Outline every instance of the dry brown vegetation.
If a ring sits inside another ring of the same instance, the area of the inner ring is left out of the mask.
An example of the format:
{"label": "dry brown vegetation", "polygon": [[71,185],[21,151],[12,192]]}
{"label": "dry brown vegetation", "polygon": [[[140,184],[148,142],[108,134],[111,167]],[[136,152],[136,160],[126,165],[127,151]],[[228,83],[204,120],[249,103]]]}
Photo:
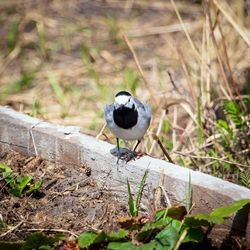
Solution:
{"label": "dry brown vegetation", "polygon": [[[104,106],[112,102],[116,92],[124,88],[141,100],[150,104],[153,109],[152,123],[140,150],[152,156],[162,158],[166,157],[158,144],[162,143],[175,163],[225,178],[246,186],[250,179],[249,168],[249,117],[246,104],[241,100],[245,97],[249,97],[249,71],[250,45],[249,30],[250,22],[248,2],[243,0],[233,1],[219,0],[191,1],[141,1],[129,0],[125,1],[109,0],[105,1],[53,0],[42,1],[38,0],[8,1],[0,1],[0,30],[1,34],[0,49],[0,104],[12,107],[20,112],[31,113],[33,104],[36,97],[35,116],[57,124],[81,126],[83,132],[114,142],[112,136],[106,128],[99,134],[105,124],[103,110]],[[226,117],[222,107],[225,100],[234,100],[246,114],[241,117],[247,121],[244,133]],[[225,120],[233,132],[230,145],[225,145],[225,139],[217,127],[219,119]],[[245,176],[247,183],[242,183],[241,174]],[[197,110],[200,102],[200,116]],[[136,65],[135,54],[139,60]],[[138,65],[143,70],[138,72]]]}

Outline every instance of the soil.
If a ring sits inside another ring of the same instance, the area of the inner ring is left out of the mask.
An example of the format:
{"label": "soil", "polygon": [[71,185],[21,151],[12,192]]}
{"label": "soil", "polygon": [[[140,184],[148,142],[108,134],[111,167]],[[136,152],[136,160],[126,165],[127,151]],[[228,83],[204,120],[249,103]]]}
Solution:
{"label": "soil", "polygon": [[[7,229],[1,232],[0,226],[0,241],[25,241],[27,237],[35,232],[42,232],[46,235],[50,235],[58,233],[62,233],[66,236],[66,240],[57,245],[56,249],[77,249],[74,239],[86,230],[94,230],[99,231],[104,230],[109,233],[117,231],[120,229],[119,219],[129,216],[128,208],[127,204],[123,204],[116,201],[114,197],[106,190],[99,189],[91,176],[91,167],[85,166],[80,169],[74,166],[54,164],[39,157],[26,157],[17,152],[12,151],[8,152],[0,150],[0,162],[5,164],[13,170],[12,174],[15,178],[22,174],[26,176],[31,175],[33,184],[42,178],[44,181],[41,187],[28,196],[17,197],[9,193],[9,187],[1,176],[0,179],[0,214]],[[221,249],[246,249],[246,237],[240,237],[234,238],[230,237],[222,244]],[[188,243],[180,249],[219,249],[213,245],[217,239],[205,239],[202,244]],[[13,231],[9,230],[14,227],[17,226]]]}
{"label": "soil", "polygon": [[16,241],[25,240],[27,236],[33,233],[37,230],[45,229],[45,234],[61,232],[65,230],[64,234],[68,236],[67,240],[75,239],[74,234],[79,235],[84,231],[89,229],[98,230],[104,229],[108,232],[116,231],[119,227],[118,222],[118,217],[128,216],[127,205],[118,203],[108,191],[99,189],[91,177],[91,170],[88,166],[80,169],[73,166],[63,165],[57,165],[49,162],[38,157],[24,157],[19,153],[12,151],[8,153],[4,152],[0,152],[0,161],[10,167],[13,171],[13,176],[18,176],[22,173],[26,176],[30,175],[33,176],[32,182],[38,182],[42,177],[44,181],[41,187],[29,196],[16,197],[8,192],[9,188],[3,178],[0,178],[0,213],[6,226],[10,225],[15,226],[21,223],[15,230],[2,237],[0,235],[0,241]]}

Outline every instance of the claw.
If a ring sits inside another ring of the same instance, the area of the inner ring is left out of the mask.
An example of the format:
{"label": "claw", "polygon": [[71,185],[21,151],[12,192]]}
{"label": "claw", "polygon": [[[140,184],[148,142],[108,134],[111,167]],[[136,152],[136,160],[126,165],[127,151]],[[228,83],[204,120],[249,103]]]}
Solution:
{"label": "claw", "polygon": [[124,160],[126,161],[126,163],[133,159],[138,155],[137,152],[133,151],[129,151],[129,152],[126,156]]}

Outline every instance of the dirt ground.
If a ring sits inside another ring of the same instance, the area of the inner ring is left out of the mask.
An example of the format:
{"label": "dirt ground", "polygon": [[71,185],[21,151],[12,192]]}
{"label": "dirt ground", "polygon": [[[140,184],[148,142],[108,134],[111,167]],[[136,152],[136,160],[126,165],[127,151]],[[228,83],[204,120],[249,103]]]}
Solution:
{"label": "dirt ground", "polygon": [[[89,230],[95,230],[99,231],[104,230],[109,233],[118,231],[120,227],[119,223],[119,219],[129,216],[128,205],[119,203],[115,199],[107,190],[100,190],[91,176],[91,168],[85,166],[80,169],[73,166],[65,165],[57,165],[49,162],[39,157],[26,157],[17,152],[12,151],[7,153],[6,151],[0,150],[0,162],[5,164],[13,170],[12,174],[15,178],[21,174],[33,176],[32,183],[33,184],[42,178],[44,181],[41,187],[28,196],[17,197],[7,192],[9,188],[3,178],[0,178],[0,214],[7,229],[3,232],[0,228],[0,241],[12,241],[14,242],[26,240],[28,236],[36,232],[42,232],[47,235],[62,233],[66,236],[66,242],[71,242],[84,231]],[[246,237],[237,237],[235,238],[227,238],[221,249],[246,249]],[[216,239],[207,239],[200,245],[186,245],[183,249],[217,249]],[[68,249],[70,243],[61,242],[56,249]],[[8,226],[16,227],[12,232]]]}
{"label": "dirt ground", "polygon": [[[8,192],[8,188],[5,181],[0,178],[0,214],[2,215],[4,224],[16,226],[21,223],[15,230],[2,237],[0,235],[0,241],[17,241],[24,240],[37,229],[44,229],[46,230],[51,229],[56,233],[63,233],[68,236],[68,240],[75,238],[74,235],[79,235],[84,231],[89,229],[98,230],[105,229],[108,233],[119,229],[118,218],[124,216],[128,216],[127,208],[127,204],[120,204],[112,197],[108,191],[98,189],[91,177],[91,169],[87,167],[86,168],[78,169],[73,166],[57,165],[48,162],[40,158],[29,157],[27,158],[16,152],[0,152],[0,161],[10,167],[13,171],[13,175],[17,175],[21,174],[33,176],[33,183],[42,178],[44,179],[43,185],[30,196],[16,197]],[[49,230],[44,232],[48,234]]]}

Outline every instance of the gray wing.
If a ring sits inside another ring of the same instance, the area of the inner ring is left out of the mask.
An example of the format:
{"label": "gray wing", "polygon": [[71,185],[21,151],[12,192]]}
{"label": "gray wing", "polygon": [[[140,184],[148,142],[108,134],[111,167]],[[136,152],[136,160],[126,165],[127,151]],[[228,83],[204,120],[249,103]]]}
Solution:
{"label": "gray wing", "polygon": [[114,105],[112,104],[110,105],[106,105],[104,109],[105,119],[107,123],[107,125],[111,124],[113,121],[113,115]]}
{"label": "gray wing", "polygon": [[136,102],[138,109],[140,109],[144,110],[144,114],[146,119],[147,119],[149,125],[151,118],[151,107],[150,107],[146,104],[142,104],[140,101],[135,98],[134,99],[135,103]]}
{"label": "gray wing", "polygon": [[148,122],[148,126],[150,124],[151,116],[151,107],[149,107],[146,103],[142,106],[144,106],[145,112],[146,117]]}

